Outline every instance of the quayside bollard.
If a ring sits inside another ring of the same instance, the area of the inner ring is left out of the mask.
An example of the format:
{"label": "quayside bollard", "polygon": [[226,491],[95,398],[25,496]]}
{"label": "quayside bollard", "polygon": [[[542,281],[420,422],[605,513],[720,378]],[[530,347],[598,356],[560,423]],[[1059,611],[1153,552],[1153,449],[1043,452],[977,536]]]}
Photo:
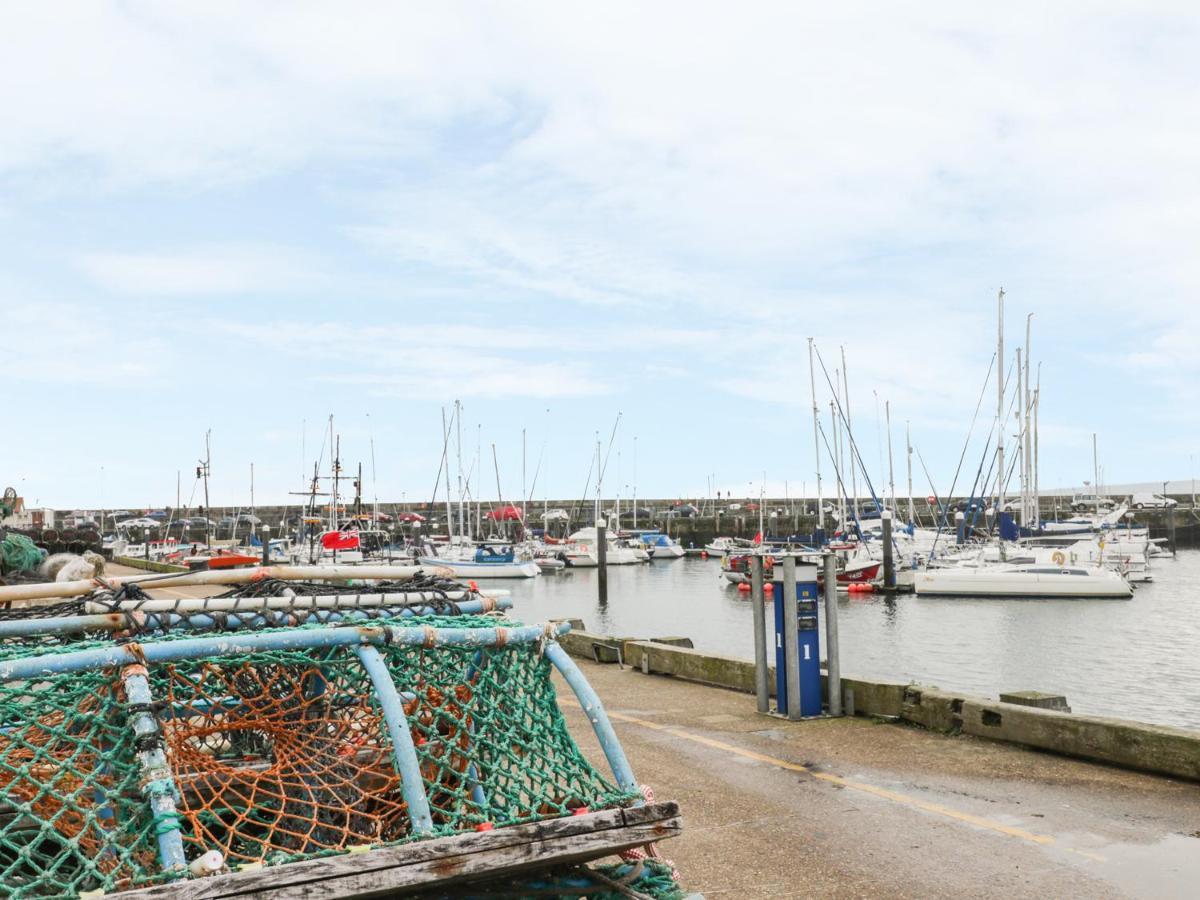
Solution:
{"label": "quayside bollard", "polygon": [[892,510],[884,510],[881,515],[882,527],[883,557],[884,586],[886,590],[893,590],[896,586],[896,581],[894,559],[894,546],[892,536]]}
{"label": "quayside bollard", "polygon": [[783,558],[783,583],[782,598],[776,597],[776,602],[783,602],[784,641],[787,695],[787,719],[798,721],[801,717],[802,698],[800,686],[799,657],[799,628],[796,586],[796,557],[788,555]]}
{"label": "quayside bollard", "polygon": [[596,525],[598,565],[598,595],[599,603],[603,606],[607,604],[608,597],[607,592],[607,552],[606,525],[598,521]]}
{"label": "quayside bollard", "polygon": [[763,556],[757,554],[751,558],[751,601],[753,609],[753,616],[755,659],[755,688],[758,713],[769,713],[769,679],[765,628]]}
{"label": "quayside bollard", "polygon": [[838,636],[837,583],[837,562],[835,553],[827,552],[823,555],[825,589],[824,594],[825,610],[827,668],[828,709],[831,716],[842,716],[842,694],[840,678],[840,664]]}

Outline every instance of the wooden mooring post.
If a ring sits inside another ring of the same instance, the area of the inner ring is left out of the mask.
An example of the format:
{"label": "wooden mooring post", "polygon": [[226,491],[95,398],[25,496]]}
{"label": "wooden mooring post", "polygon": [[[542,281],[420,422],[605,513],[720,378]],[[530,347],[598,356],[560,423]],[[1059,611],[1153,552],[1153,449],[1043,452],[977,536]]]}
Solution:
{"label": "wooden mooring post", "polygon": [[606,525],[600,521],[596,523],[598,571],[598,598],[600,605],[605,606],[608,600],[607,581],[607,546]]}

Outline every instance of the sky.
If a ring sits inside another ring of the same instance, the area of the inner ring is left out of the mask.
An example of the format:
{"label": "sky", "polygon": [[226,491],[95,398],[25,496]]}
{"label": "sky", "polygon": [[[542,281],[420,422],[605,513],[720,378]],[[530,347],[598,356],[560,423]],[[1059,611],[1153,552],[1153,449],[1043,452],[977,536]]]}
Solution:
{"label": "sky", "polygon": [[[253,463],[257,502],[279,502],[305,487],[332,414],[345,466],[363,465],[368,496],[428,500],[443,456],[442,412],[462,400],[463,469],[483,499],[522,495],[538,498],[581,496],[598,436],[610,450],[604,493],[663,497],[815,491],[808,341],[812,337],[832,378],[845,350],[853,430],[876,482],[887,468],[884,408],[890,408],[896,481],[903,484],[905,423],[938,491],[974,474],[995,416],[995,385],[984,386],[995,344],[997,290],[1005,288],[1010,353],[1032,312],[1032,360],[1041,366],[1039,456],[1044,487],[1091,480],[1093,432],[1107,482],[1188,478],[1199,447],[1200,221],[1200,15],[1187,3],[838,4],[794,3],[158,3],[130,1],[8,7],[0,40],[0,344],[7,389],[0,476],[35,505],[133,507],[195,501],[195,467],[211,429],[213,504],[246,503]],[[819,401],[827,424],[829,388],[818,365]],[[980,395],[984,408],[963,451]],[[929,490],[916,461],[916,494]]]}

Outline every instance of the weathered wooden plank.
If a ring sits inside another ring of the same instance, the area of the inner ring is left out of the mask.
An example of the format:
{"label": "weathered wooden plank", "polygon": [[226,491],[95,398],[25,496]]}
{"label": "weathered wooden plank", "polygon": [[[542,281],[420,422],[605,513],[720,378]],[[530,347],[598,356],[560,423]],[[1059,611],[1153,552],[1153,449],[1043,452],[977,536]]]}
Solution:
{"label": "weathered wooden plank", "polygon": [[370,897],[489,877],[502,877],[528,870],[588,861],[646,843],[677,835],[681,828],[678,805],[670,801],[636,808],[610,810],[463,835],[237,873],[119,894],[121,900],[320,900]]}

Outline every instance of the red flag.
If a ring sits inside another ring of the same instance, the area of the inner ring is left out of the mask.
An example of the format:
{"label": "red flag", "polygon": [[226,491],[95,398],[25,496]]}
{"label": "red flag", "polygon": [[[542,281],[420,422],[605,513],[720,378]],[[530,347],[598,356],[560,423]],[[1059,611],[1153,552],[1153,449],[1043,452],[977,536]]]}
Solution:
{"label": "red flag", "polygon": [[761,531],[756,533],[754,540],[754,544],[761,544],[762,542],[763,536]]}
{"label": "red flag", "polygon": [[359,538],[357,532],[327,532],[321,536],[322,546],[328,550],[349,550],[358,549],[360,545]]}

